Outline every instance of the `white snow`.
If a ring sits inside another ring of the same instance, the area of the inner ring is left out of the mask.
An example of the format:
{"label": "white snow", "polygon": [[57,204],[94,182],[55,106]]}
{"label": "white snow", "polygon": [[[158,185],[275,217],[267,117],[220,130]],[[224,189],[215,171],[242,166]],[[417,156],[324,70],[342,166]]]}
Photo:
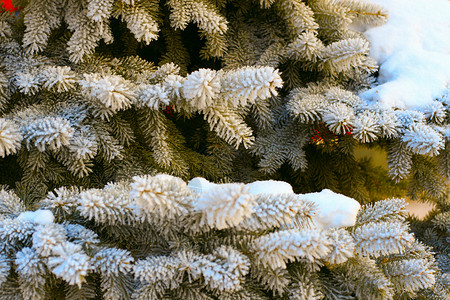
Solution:
{"label": "white snow", "polygon": [[[313,217],[313,222],[317,228],[327,229],[351,226],[355,225],[357,214],[361,206],[357,201],[352,198],[336,193],[330,190],[326,189],[316,193],[300,194],[301,198],[315,203],[317,208],[317,213]],[[245,185],[248,187],[248,193],[254,195],[267,193],[272,194],[294,194],[292,187],[289,183],[281,181],[268,180],[266,181],[257,181]],[[221,185],[210,182],[204,178],[197,177],[188,182],[188,188],[199,194],[204,194],[213,188]]]}
{"label": "white snow", "polygon": [[[247,184],[246,185],[249,194],[254,194],[254,195],[267,193],[270,194],[294,194],[292,187],[289,183],[282,181],[268,180],[266,181],[257,181]],[[212,188],[221,185],[214,183],[210,182],[204,178],[200,177],[196,177],[188,182],[188,188],[199,194],[202,194],[208,191]]]}
{"label": "white snow", "polygon": [[260,194],[293,194],[294,192],[291,185],[289,183],[282,181],[266,180],[268,181],[256,181],[245,185],[249,188],[249,189],[248,193],[257,195]]}
{"label": "white snow", "polygon": [[[378,81],[379,85],[361,94],[362,98],[371,102],[377,102],[383,106],[388,107],[406,109],[420,109],[425,105],[442,96],[449,87],[450,79],[450,1],[446,0],[365,0],[368,2],[380,5],[389,11],[389,21],[381,26],[368,29],[364,33],[370,42],[370,56],[376,60],[380,66]],[[355,24],[355,28],[359,25]]]}
{"label": "white snow", "polygon": [[355,199],[339,194],[327,189],[325,189],[320,192],[314,193],[302,194],[300,198],[314,202],[317,206],[318,210],[318,214],[312,215],[313,223],[319,228],[327,229],[351,226],[355,225],[357,214],[361,206]]}
{"label": "white snow", "polygon": [[37,210],[35,211],[30,211],[22,212],[17,218],[17,219],[25,221],[25,220],[31,222],[35,224],[39,224],[41,225],[53,223],[54,219],[53,213],[49,210]]}
{"label": "white snow", "polygon": [[200,177],[196,177],[189,181],[187,186],[193,191],[199,194],[202,194],[206,192],[210,189],[216,186],[217,186],[217,184],[210,182],[204,178]]}

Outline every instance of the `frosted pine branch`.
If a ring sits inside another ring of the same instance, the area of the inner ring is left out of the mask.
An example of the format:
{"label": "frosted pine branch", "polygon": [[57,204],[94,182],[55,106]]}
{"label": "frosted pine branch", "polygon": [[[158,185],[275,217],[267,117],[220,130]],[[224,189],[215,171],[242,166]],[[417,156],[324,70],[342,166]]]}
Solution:
{"label": "frosted pine branch", "polygon": [[294,117],[298,118],[300,122],[304,123],[308,123],[320,120],[320,116],[326,106],[326,100],[324,96],[318,95],[310,95],[304,96],[298,93],[293,90],[290,95],[290,99],[287,105],[288,109]]}
{"label": "frosted pine branch", "polygon": [[101,76],[98,74],[84,74],[84,79],[78,82],[87,96],[98,101],[106,108],[111,110],[114,113],[120,110],[126,109],[130,107],[136,96],[131,83],[120,76],[115,75],[109,76]]}
{"label": "frosted pine branch", "polygon": [[174,257],[158,256],[149,256],[143,260],[138,260],[134,266],[133,272],[135,276],[135,278],[144,283],[153,285],[153,287],[157,292],[162,293],[164,288],[172,289],[177,288],[179,284],[176,278],[180,270],[183,270],[180,267],[180,263],[178,259]]}
{"label": "frosted pine branch", "polygon": [[147,107],[156,110],[166,106],[170,103],[171,99],[169,97],[169,92],[162,84],[155,85],[140,85],[138,95],[136,101],[138,107]]}
{"label": "frosted pine branch", "polygon": [[159,28],[158,24],[154,19],[150,13],[140,4],[134,5],[126,5],[122,11],[120,12],[122,20],[126,22],[127,26],[135,37],[138,42],[143,42],[147,45],[149,45],[151,41],[158,39]]}
{"label": "frosted pine branch", "polygon": [[343,103],[347,105],[352,108],[359,108],[363,103],[362,99],[349,90],[346,90],[338,86],[333,86],[326,88],[326,89],[324,93],[325,98],[334,103],[337,102]]}
{"label": "frosted pine branch", "polygon": [[402,141],[405,142],[412,152],[419,154],[433,156],[437,155],[444,146],[443,140],[441,135],[430,126],[422,123],[412,125],[407,129],[402,137]]}
{"label": "frosted pine branch", "polygon": [[319,58],[325,46],[322,42],[316,35],[313,31],[306,31],[298,36],[292,43],[287,46],[286,54],[291,58],[297,60],[304,60],[316,62]]}
{"label": "frosted pine branch", "polygon": [[[5,106],[9,101],[10,95],[9,86],[8,88],[9,82],[9,80],[4,73],[0,71],[0,111],[2,111],[5,107]],[[1,33],[1,29],[0,31]]]}
{"label": "frosted pine branch", "polygon": [[[365,206],[357,217],[360,204],[387,192],[377,185],[386,181],[372,178],[383,174],[352,155],[359,145],[388,147],[389,175],[396,180],[410,179],[411,197],[439,198],[437,210],[426,222],[413,221],[419,237],[432,242],[435,251],[446,251],[446,229],[445,178],[448,173],[449,94],[433,100],[410,88],[406,94],[396,83],[397,60],[389,53],[376,53],[381,45],[371,44],[354,28],[380,23],[388,17],[383,9],[358,0],[260,0],[256,1],[196,0],[32,0],[14,0],[14,4],[22,6],[19,13],[0,13],[0,224],[0,299],[86,299],[102,297],[109,300],[138,299],[234,300],[255,299],[349,299],[386,300],[408,297],[445,298],[447,262],[443,254],[436,265],[430,249],[416,241],[405,222],[404,204],[396,199]],[[214,181],[196,190],[184,180],[199,175]],[[294,184],[266,181],[243,184],[230,181],[249,182],[267,177],[288,179]],[[370,55],[388,54],[376,75],[377,65]],[[377,85],[376,78],[393,88],[386,102],[384,84]],[[295,194],[294,190],[321,191],[317,193]],[[424,231],[421,224],[431,224],[432,228]],[[337,190],[356,199],[330,192]],[[417,99],[427,105],[414,106]]]}
{"label": "frosted pine branch", "polygon": [[280,268],[286,268],[286,263],[289,261],[294,261],[299,258],[305,258],[312,262],[318,259],[323,258],[330,253],[330,240],[326,237],[325,233],[318,230],[305,230],[301,231],[295,230],[285,230],[263,236],[255,240],[252,249],[257,252],[258,260],[265,266],[273,269]]}
{"label": "frosted pine branch", "polygon": [[15,122],[7,119],[0,118],[0,157],[4,157],[11,154],[16,153],[20,148],[22,139],[22,135],[19,128]]}
{"label": "frosted pine branch", "polygon": [[186,78],[182,77],[183,76],[175,75],[172,74],[167,76],[162,84],[165,89],[166,90],[167,90],[170,95],[172,99],[179,99],[182,95],[182,91]]}
{"label": "frosted pine branch", "polygon": [[195,278],[198,273],[202,275],[206,283],[210,289],[215,289],[227,291],[233,291],[242,289],[241,284],[240,284],[244,277],[249,272],[250,263],[248,258],[232,248],[228,246],[222,246],[214,251],[213,255],[204,257],[193,263],[194,269],[192,272]]}
{"label": "frosted pine branch", "polygon": [[35,228],[32,239],[33,247],[38,254],[42,256],[47,257],[53,254],[57,246],[63,245],[66,241],[66,232],[62,226],[55,224],[44,224],[46,225],[41,225]]}
{"label": "frosted pine branch", "polygon": [[14,79],[14,84],[18,87],[21,92],[27,95],[35,95],[40,88],[41,84],[41,77],[36,74],[35,70],[31,70],[33,71],[24,72],[26,71],[16,73]]}
{"label": "frosted pine branch", "polygon": [[360,38],[354,38],[352,39],[342,40],[331,44],[325,47],[323,51],[321,56],[327,67],[331,70],[335,72],[340,72],[347,71],[354,67],[360,66],[364,66],[365,61],[365,57],[369,52],[369,46],[368,42]]}
{"label": "frosted pine branch", "polygon": [[99,146],[95,135],[91,133],[87,134],[86,131],[75,131],[74,136],[70,140],[67,146],[68,150],[74,155],[76,159],[82,160],[93,159],[98,152]]}
{"label": "frosted pine branch", "polygon": [[10,26],[7,21],[1,20],[0,21],[0,40],[2,40],[10,37],[12,33],[12,31]]}
{"label": "frosted pine branch", "polygon": [[356,116],[354,121],[353,128],[353,133],[355,138],[359,140],[363,143],[368,143],[376,140],[380,134],[381,130],[378,122],[378,118],[376,114],[366,111],[365,112]]}
{"label": "frosted pine branch", "polygon": [[424,106],[421,110],[422,111],[423,111],[427,119],[438,124],[441,124],[445,119],[446,113],[446,109],[442,102],[436,101],[434,101],[429,104]]}
{"label": "frosted pine branch", "polygon": [[7,276],[8,278],[9,272],[11,267],[10,266],[9,260],[7,256],[3,254],[0,254],[0,285],[7,281]]}
{"label": "frosted pine branch", "polygon": [[[179,178],[167,175],[152,176],[136,176],[131,183],[112,183],[101,189],[82,190],[62,188],[47,196],[40,206],[54,210],[57,222],[61,211],[68,221],[74,217],[94,220],[103,225],[113,225],[110,230],[137,232],[126,238],[130,245],[144,246],[134,252],[104,244],[94,230],[76,223],[57,224],[49,211],[22,212],[17,218],[3,217],[0,228],[1,248],[14,253],[23,295],[38,295],[40,286],[47,280],[47,270],[69,284],[83,287],[89,273],[100,273],[100,288],[109,297],[157,297],[170,293],[181,293],[187,283],[201,286],[206,291],[229,297],[248,294],[248,274],[257,293],[261,286],[277,295],[297,295],[301,291],[318,296],[314,287],[326,284],[317,275],[321,268],[329,268],[330,275],[337,272],[348,277],[348,285],[356,295],[378,295],[392,293],[390,289],[392,275],[384,276],[382,269],[391,265],[391,261],[380,260],[380,265],[366,256],[377,258],[388,254],[396,264],[403,259],[422,259],[429,270],[434,266],[425,247],[416,247],[416,242],[405,224],[386,222],[389,215],[401,214],[403,205],[385,202],[365,208],[365,224],[347,229],[310,229],[319,226],[317,214],[327,214],[323,209],[324,197],[333,198],[340,208],[332,218],[343,218],[343,199],[355,201],[350,198],[327,192],[295,195],[287,183],[269,181],[247,184],[215,184],[197,180],[198,184],[202,183],[201,189],[193,191],[194,184],[188,186]],[[432,273],[426,273],[425,278],[414,286],[423,288],[430,286]],[[306,269],[316,279],[306,282],[298,271]],[[22,243],[31,245],[31,249],[18,247]],[[388,269],[393,275],[401,267]],[[148,238],[153,241],[154,247],[148,247]],[[167,248],[162,252],[160,246],[167,244]],[[319,209],[313,207],[312,202],[316,202]]]}
{"label": "frosted pine branch", "polygon": [[[43,50],[47,44],[50,33],[52,29],[48,19],[48,6],[55,5],[49,1],[37,1],[32,3],[25,9],[24,14],[24,23],[26,27],[25,36],[24,34],[23,43],[28,52],[32,54]],[[38,14],[34,13],[37,11],[41,12]]]}
{"label": "frosted pine branch", "polygon": [[373,203],[368,204],[362,207],[362,209],[358,212],[357,221],[357,225],[365,224],[370,222],[381,221],[397,222],[405,220],[407,210],[406,209],[407,204],[405,200],[400,198],[390,198],[392,199],[387,199]]}
{"label": "frosted pine branch", "polygon": [[320,284],[314,273],[298,271],[293,274],[293,283],[289,287],[289,299],[296,300],[318,300],[323,299],[324,296],[320,290]]}
{"label": "frosted pine branch", "polygon": [[80,214],[82,216],[90,220],[94,220],[99,223],[117,224],[115,223],[124,224],[129,223],[133,218],[132,213],[132,209],[130,206],[131,201],[128,191],[120,185],[114,184],[110,184],[104,190],[97,189],[93,189],[81,192],[78,197],[78,205],[77,210]]}
{"label": "frosted pine branch", "polygon": [[126,274],[132,271],[133,267],[134,258],[131,256],[130,252],[122,249],[114,248],[103,248],[94,255],[93,260],[93,266],[99,270],[103,274],[107,276],[117,276],[121,273]]}
{"label": "frosted pine branch", "polygon": [[185,182],[179,178],[168,175],[158,175],[153,177],[147,176],[134,176],[131,185],[130,197],[135,201],[137,206],[141,209],[144,216],[147,214],[150,216],[154,214],[163,219],[175,219],[186,215],[191,208],[192,193],[187,187]]}
{"label": "frosted pine branch", "polygon": [[355,119],[354,111],[348,106],[342,103],[335,103],[328,106],[324,109],[322,117],[323,121],[327,124],[328,128],[334,133],[339,134],[345,134],[351,131],[354,124],[354,117]]}
{"label": "frosted pine branch", "polygon": [[40,206],[43,208],[55,210],[58,212],[69,213],[78,206],[78,196],[82,189],[75,187],[62,187],[48,193],[47,197],[40,202]]}
{"label": "frosted pine branch", "polygon": [[35,146],[38,150],[42,152],[46,150],[56,150],[61,147],[69,144],[70,140],[73,136],[74,130],[69,121],[60,117],[48,117],[34,120],[23,128],[23,135],[28,147]]}
{"label": "frosted pine branch", "polygon": [[280,228],[286,226],[304,225],[309,223],[313,214],[317,213],[316,209],[313,203],[308,201],[302,200],[301,196],[284,194],[278,195],[263,194],[256,197],[257,204],[254,208],[253,214],[239,223],[238,228],[254,231],[272,228]]}
{"label": "frosted pine branch", "polygon": [[64,228],[67,236],[67,240],[75,244],[79,244],[83,246],[93,245],[96,244],[100,243],[99,236],[93,231],[84,227],[84,226],[77,224],[72,224],[68,223],[70,224],[64,224]]}
{"label": "frosted pine branch", "polygon": [[183,85],[183,95],[190,103],[194,107],[198,109],[205,109],[215,104],[215,100],[220,90],[220,82],[219,78],[214,70],[206,69],[201,69],[188,75]]}
{"label": "frosted pine branch", "polygon": [[266,99],[273,96],[277,96],[278,93],[276,89],[282,87],[283,82],[278,71],[271,67],[263,67],[257,68],[247,67],[235,71],[231,71],[221,74],[221,91],[226,100],[234,106],[238,106],[239,105],[244,106],[255,103],[259,99]]}
{"label": "frosted pine branch", "polygon": [[12,191],[7,191],[1,188],[0,193],[0,215],[7,215],[11,216],[16,217],[21,213],[27,210],[24,204],[18,196]]}
{"label": "frosted pine branch", "polygon": [[40,258],[34,250],[28,247],[24,247],[21,251],[17,252],[15,261],[16,269],[17,273],[24,278],[30,279],[40,284],[44,284],[45,282],[44,276],[46,272],[46,268],[44,263],[42,262]]}
{"label": "frosted pine branch", "polygon": [[[21,220],[17,218],[12,219],[8,218],[2,218],[0,226],[0,239],[6,241],[9,246],[13,245],[19,241],[24,241],[28,239],[34,232],[34,225],[30,222],[26,220]],[[7,246],[6,244],[2,246]]]}
{"label": "frosted pine branch", "polygon": [[314,30],[318,28],[318,25],[314,19],[314,13],[309,6],[300,1],[294,0],[284,0],[278,1],[276,3],[277,8],[285,19],[288,25],[289,30],[294,37],[302,33],[303,31]]}
{"label": "frosted pine branch", "polygon": [[103,22],[107,20],[111,15],[112,11],[113,1],[111,0],[92,0],[94,1],[90,1],[87,7],[87,17],[96,22]]}
{"label": "frosted pine branch", "polygon": [[64,66],[66,67],[54,66],[49,66],[43,70],[41,76],[42,76],[43,86],[49,90],[53,90],[59,93],[66,92],[75,88],[75,84],[77,81],[77,74],[70,69],[70,67]]}
{"label": "frosted pine branch", "polygon": [[171,8],[170,21],[172,26],[176,29],[185,29],[191,19],[190,8],[191,10],[190,4],[191,3],[187,1],[173,0],[168,0],[168,4]]}
{"label": "frosted pine branch", "polygon": [[93,53],[95,48],[103,36],[106,37],[106,42],[112,42],[112,37],[109,31],[109,27],[101,23],[93,21],[84,14],[85,12],[76,0],[70,0],[66,5],[66,9],[65,20],[70,30],[74,31],[70,39],[67,44],[71,62],[80,63],[88,55]]}
{"label": "frosted pine branch", "polygon": [[352,237],[346,230],[341,229],[337,229],[331,231],[328,237],[331,242],[330,245],[331,250],[329,254],[323,260],[331,264],[340,264],[345,262],[348,258],[353,256],[355,248],[355,243]]}
{"label": "frosted pine branch", "polygon": [[247,193],[248,188],[247,188],[242,184],[229,184],[227,185],[219,186],[212,189],[195,201],[194,209],[204,214],[204,218],[201,222],[213,228],[223,229],[235,226],[251,215],[256,204],[255,196]]}
{"label": "frosted pine branch", "polygon": [[397,222],[392,223],[390,222],[381,222],[377,223],[368,223],[356,228],[353,234],[356,242],[356,252],[366,256],[375,256],[393,254],[399,253],[403,251],[405,247],[411,244],[414,238],[408,231],[408,227],[406,224]]}
{"label": "frosted pine branch", "polygon": [[254,138],[252,135],[253,133],[252,129],[248,126],[236,112],[229,107],[217,106],[213,106],[215,107],[210,107],[204,110],[204,117],[209,124],[210,129],[216,132],[218,136],[225,140],[227,142],[234,145],[237,149],[241,144],[246,148],[253,144]]}
{"label": "frosted pine branch", "polygon": [[190,2],[191,8],[190,12],[192,21],[198,24],[199,29],[206,32],[209,35],[219,35],[223,34],[227,31],[228,27],[228,21],[224,17],[220,15],[214,7],[208,2],[200,0],[201,1],[185,1]]}
{"label": "frosted pine branch", "polygon": [[436,271],[431,267],[431,263],[427,260],[423,259],[413,259],[409,260],[402,260],[386,264],[383,269],[387,275],[392,281],[396,290],[412,292],[431,287],[435,284],[436,276]]}
{"label": "frosted pine branch", "polygon": [[352,17],[353,21],[357,21],[365,24],[369,24],[377,26],[382,24],[386,22],[389,16],[388,12],[385,8],[381,6],[376,4],[363,1],[351,0],[353,1],[340,1],[338,2],[348,9],[348,14]]}
{"label": "frosted pine branch", "polygon": [[395,114],[392,110],[383,110],[380,114],[379,116],[378,123],[380,127],[381,131],[383,137],[388,138],[394,138],[398,137],[401,126],[401,125],[397,118]]}
{"label": "frosted pine branch", "polygon": [[85,277],[92,268],[89,257],[82,251],[81,246],[67,242],[55,247],[52,254],[48,259],[47,265],[56,276],[61,278],[72,285],[76,284],[80,289],[82,284],[82,283],[86,281]]}
{"label": "frosted pine branch", "polygon": [[389,175],[393,180],[398,181],[407,177],[411,169],[412,165],[412,152],[407,145],[400,140],[396,138],[388,148],[388,158],[387,156],[389,170],[388,171]]}

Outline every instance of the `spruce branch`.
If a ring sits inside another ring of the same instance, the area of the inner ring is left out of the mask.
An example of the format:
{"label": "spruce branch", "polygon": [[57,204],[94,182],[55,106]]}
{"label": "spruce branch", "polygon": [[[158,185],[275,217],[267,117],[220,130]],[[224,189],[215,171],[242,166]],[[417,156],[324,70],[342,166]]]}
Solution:
{"label": "spruce branch", "polygon": [[355,249],[357,253],[366,256],[376,256],[400,253],[415,239],[408,231],[408,227],[406,224],[397,222],[378,222],[376,223],[368,223],[356,228],[353,234],[356,242]]}
{"label": "spruce branch", "polygon": [[194,206],[195,210],[203,213],[204,217],[201,221],[201,225],[206,224],[212,228],[223,229],[236,226],[242,222],[246,218],[250,217],[254,210],[256,204],[254,195],[247,194],[248,188],[241,184],[227,184],[212,189],[195,201]]}
{"label": "spruce branch", "polygon": [[0,285],[1,285],[7,281],[7,278],[9,274],[10,269],[10,265],[8,257],[6,255],[0,254]]}
{"label": "spruce branch", "polygon": [[431,267],[431,263],[427,260],[423,259],[412,259],[399,261],[386,264],[383,268],[383,270],[393,283],[394,287],[397,291],[404,291],[411,292],[430,287],[435,284],[435,270]]}
{"label": "spruce branch", "polygon": [[292,230],[285,230],[269,234],[261,237],[255,240],[252,247],[257,253],[258,260],[266,267],[274,269],[281,268],[286,268],[286,262],[295,260],[301,258],[305,258],[312,262],[329,254],[330,250],[330,241],[323,232],[316,230],[307,230],[299,231],[294,229]]}
{"label": "spruce branch", "polygon": [[15,122],[11,120],[0,118],[0,157],[4,157],[11,154],[15,153],[21,148],[22,135],[19,128]]}
{"label": "spruce branch", "polygon": [[444,148],[443,140],[441,135],[430,126],[422,123],[418,123],[413,125],[406,129],[402,139],[410,149],[414,153],[432,156],[439,154],[439,151]]}
{"label": "spruce branch", "polygon": [[364,205],[358,213],[357,220],[357,225],[362,225],[371,222],[379,221],[400,222],[405,220],[407,210],[406,209],[407,204],[405,200],[396,198],[391,198]]}
{"label": "spruce branch", "polygon": [[218,136],[222,138],[230,144],[234,144],[237,150],[241,142],[246,149],[253,144],[254,139],[251,128],[247,126],[238,114],[229,107],[221,106],[212,106],[204,109],[204,117],[209,124],[210,129],[216,132]]}
{"label": "spruce branch", "polygon": [[260,67],[256,68],[249,67],[245,68],[241,68],[235,71],[229,71],[224,74],[221,74],[221,95],[230,103],[235,107],[239,105],[244,107],[248,104],[255,104],[258,98],[262,100],[267,99],[278,94],[276,88],[281,88],[283,83],[278,71],[271,67]]}
{"label": "spruce branch", "polygon": [[12,191],[7,191],[1,188],[0,193],[0,215],[3,216],[17,217],[22,212],[26,211],[26,208],[24,204],[20,198]]}
{"label": "spruce branch", "polygon": [[129,5],[125,4],[119,8],[117,6],[112,16],[120,17],[123,21],[127,23],[127,27],[135,37],[138,42],[143,42],[147,45],[149,45],[151,41],[158,39],[158,34],[160,30],[157,22],[155,19],[156,12],[153,11],[158,9],[157,2],[155,1],[143,2],[145,1],[135,1],[137,2]]}

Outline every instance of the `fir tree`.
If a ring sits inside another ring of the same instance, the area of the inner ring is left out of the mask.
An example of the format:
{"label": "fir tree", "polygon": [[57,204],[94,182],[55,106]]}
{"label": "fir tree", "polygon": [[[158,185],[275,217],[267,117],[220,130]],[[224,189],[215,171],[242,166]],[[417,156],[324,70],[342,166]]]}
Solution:
{"label": "fir tree", "polygon": [[[2,222],[0,228],[2,255],[1,259],[2,297],[9,297],[8,293],[20,293],[24,298],[47,299],[64,292],[66,299],[89,299],[101,296],[105,299],[370,299],[392,299],[404,296],[412,297],[422,290],[433,287],[437,276],[435,260],[429,248],[417,241],[411,233],[405,220],[405,202],[401,199],[389,199],[364,206],[348,227],[342,227],[342,215],[334,215],[335,222],[325,227],[315,218],[320,211],[313,200],[317,195],[307,194],[251,192],[251,186],[237,183],[220,184],[196,193],[180,178],[168,175],[147,176],[134,176],[130,182],[109,183],[103,189],[65,188],[58,188],[36,204],[39,209],[34,212],[27,211],[24,202],[12,191],[1,191]],[[337,198],[336,194],[325,194]]]}
{"label": "fir tree", "polygon": [[[103,1],[16,0],[13,5],[23,8],[17,15],[5,11],[0,14],[0,183],[1,243],[0,266],[0,288],[3,298],[130,299],[256,299],[279,298],[306,299],[390,299],[406,297],[448,297],[448,283],[449,131],[448,94],[419,110],[394,109],[362,101],[357,95],[373,84],[378,66],[369,56],[369,45],[364,36],[348,27],[354,21],[376,27],[389,17],[382,8],[359,1],[235,0]],[[244,184],[223,185],[215,194],[199,196],[186,187],[185,181],[200,176],[216,182],[248,182],[271,178],[290,182],[296,193],[312,193],[327,188],[359,200],[364,206],[354,226],[334,229],[314,229],[313,205],[299,196],[256,196],[247,193]],[[407,182],[409,197],[437,203],[437,210],[423,223],[411,220],[424,246],[409,233],[402,200],[388,200],[372,204],[368,202],[391,197],[394,182]],[[354,159],[355,146],[383,147],[388,153],[389,173],[380,175],[367,162]],[[433,257],[429,246],[440,253]],[[375,185],[376,180],[390,183]]]}

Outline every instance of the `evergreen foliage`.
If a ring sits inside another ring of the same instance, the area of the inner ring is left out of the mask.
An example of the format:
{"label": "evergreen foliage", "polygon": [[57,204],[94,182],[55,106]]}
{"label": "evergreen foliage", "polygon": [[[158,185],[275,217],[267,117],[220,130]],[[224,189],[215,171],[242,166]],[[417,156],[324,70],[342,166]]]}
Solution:
{"label": "evergreen foliage", "polygon": [[2,218],[0,233],[2,254],[0,262],[1,298],[13,291],[25,299],[49,299],[61,293],[65,294],[67,299],[90,299],[94,298],[113,299],[286,299],[392,299],[402,296],[415,296],[419,292],[434,286],[437,274],[435,260],[429,248],[417,241],[411,233],[405,220],[405,202],[401,199],[389,199],[364,206],[358,214],[355,227],[320,229],[311,219],[318,212],[315,204],[300,194],[251,194],[247,185],[234,183],[219,185],[203,193],[196,193],[180,178],[168,175],[147,176],[134,176],[130,182],[109,183],[103,189],[59,188],[34,205],[40,209],[33,212],[27,211],[21,199],[11,191],[1,190]]}
{"label": "evergreen foliage", "polygon": [[[450,148],[449,93],[419,110],[389,108],[361,100],[357,95],[375,83],[378,65],[369,57],[369,41],[349,26],[356,21],[373,27],[386,21],[388,14],[380,7],[357,0],[226,0],[88,0],[15,0],[12,4],[23,9],[17,14],[0,10],[0,282],[2,299],[88,299],[98,297],[109,299],[261,299],[272,298],[313,299],[392,299],[415,298],[445,299],[449,295],[448,255]],[[312,207],[299,198],[248,196],[244,184],[226,185],[214,195],[201,197],[188,190],[183,182],[199,175],[215,182],[248,182],[271,178],[290,182],[297,193],[315,192],[327,188],[366,203],[354,228],[318,231],[307,226]],[[396,182],[406,183],[409,198],[436,203],[436,209],[425,221],[409,220],[423,245],[414,238],[405,222],[403,202],[394,199],[372,204],[368,202],[395,196]],[[382,174],[367,162],[355,160],[354,151],[358,145],[382,147],[388,154],[389,174]],[[19,217],[23,212],[51,209],[56,221],[41,225]],[[263,212],[269,208],[279,213],[278,219]],[[294,212],[284,206],[296,202]]]}

